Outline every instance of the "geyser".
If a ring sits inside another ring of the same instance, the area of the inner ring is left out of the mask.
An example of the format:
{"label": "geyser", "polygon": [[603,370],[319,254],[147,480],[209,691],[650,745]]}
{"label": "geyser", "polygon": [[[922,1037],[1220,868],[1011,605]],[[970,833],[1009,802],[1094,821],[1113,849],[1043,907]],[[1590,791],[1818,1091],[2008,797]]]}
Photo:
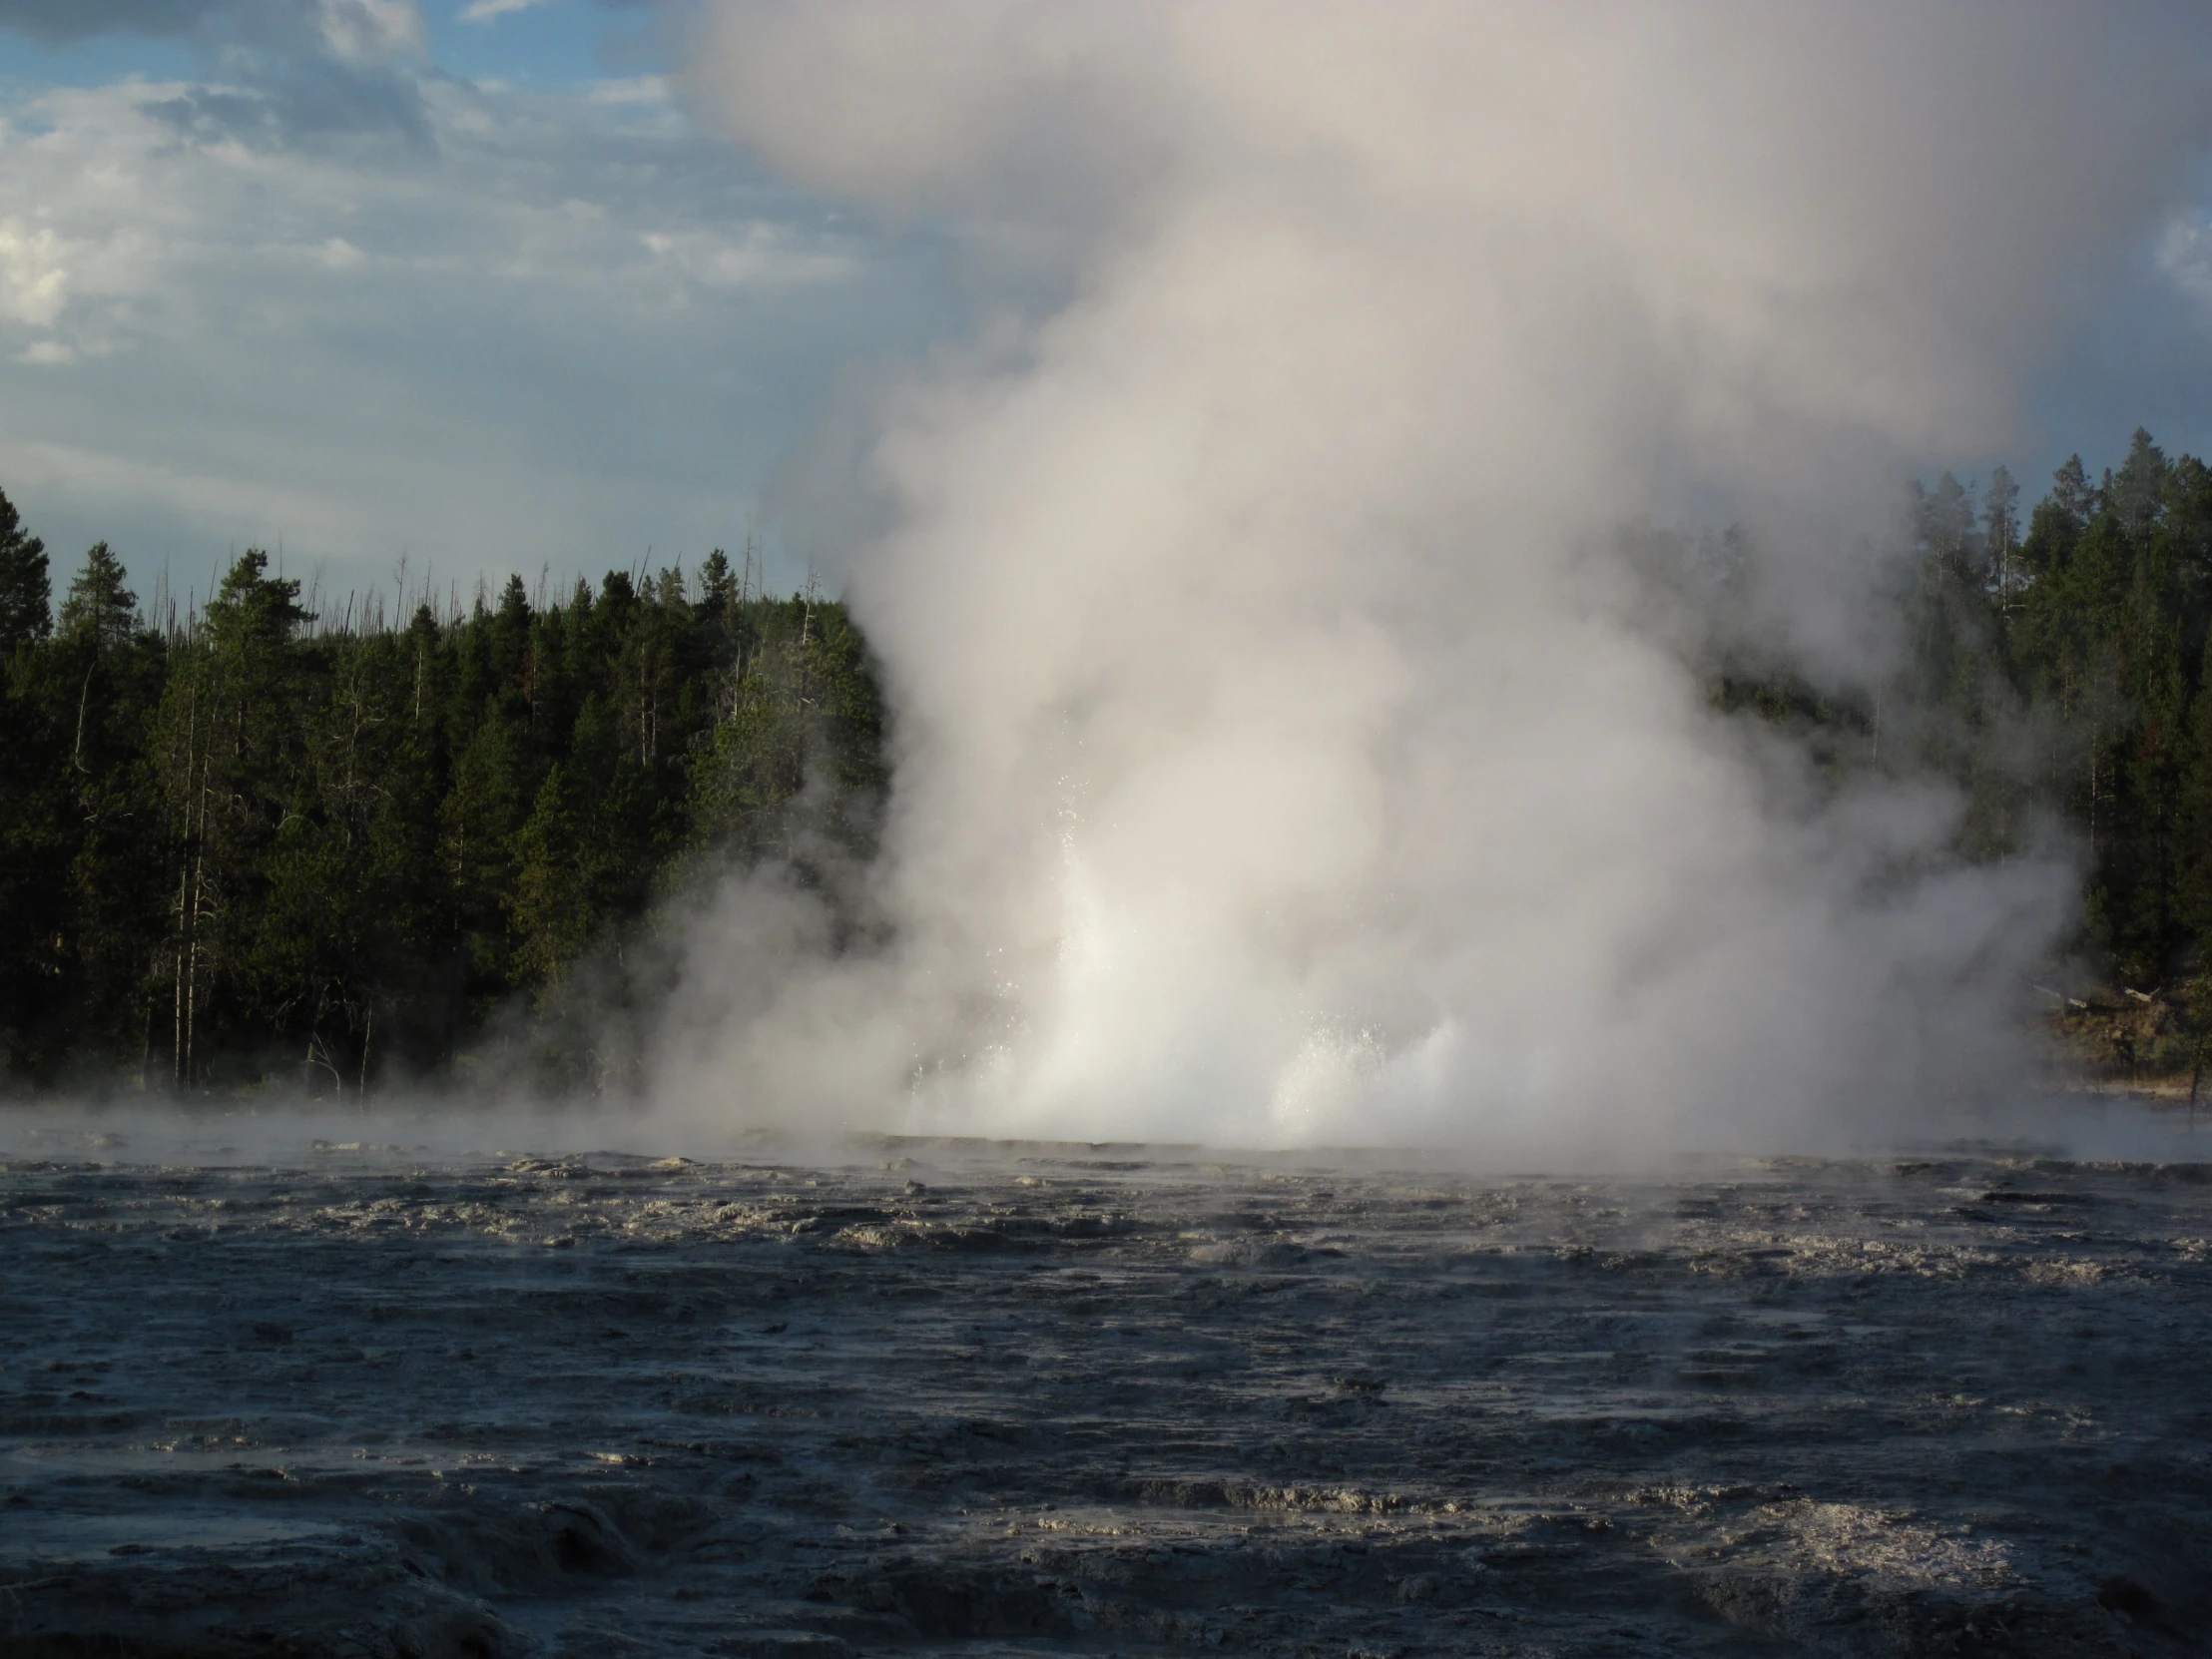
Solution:
{"label": "geyser", "polygon": [[1828,798],[1800,787],[1788,755],[1713,713],[1617,541],[1623,521],[1722,506],[1764,528],[1750,604],[1762,645],[1833,685],[1876,670],[1884,648],[1856,504],[1887,498],[1906,462],[1990,452],[2013,437],[2024,378],[2106,261],[2158,218],[2205,119],[2195,53],[2164,10],[1910,4],[708,4],[689,89],[773,167],[871,213],[950,226],[994,299],[975,342],[884,394],[865,459],[888,529],[844,553],[897,712],[898,780],[864,902],[885,944],[831,953],[812,898],[756,880],[703,919],[664,1047],[663,1093],[700,1111],[1000,1133],[1255,1142],[1449,1141],[1503,1149],[1833,1139],[2004,1079],[2001,1006],[2065,912],[2067,872],[2054,863],[1965,868],[1942,857],[1955,807],[1939,790],[1871,782]]}

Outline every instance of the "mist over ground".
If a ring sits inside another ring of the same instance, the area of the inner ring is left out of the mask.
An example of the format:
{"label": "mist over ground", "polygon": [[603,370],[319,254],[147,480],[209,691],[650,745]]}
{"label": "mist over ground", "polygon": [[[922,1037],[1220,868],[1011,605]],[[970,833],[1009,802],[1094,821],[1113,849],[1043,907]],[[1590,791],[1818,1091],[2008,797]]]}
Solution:
{"label": "mist over ground", "polygon": [[890,694],[897,768],[880,862],[850,895],[881,947],[830,949],[828,911],[788,884],[738,881],[698,923],[658,1050],[656,1099],[677,1114],[949,1132],[1257,1144],[1445,1143],[1500,1149],[1846,1144],[2019,1090],[2009,1010],[2073,903],[2065,851],[1970,868],[1946,854],[1959,804],[1939,786],[1871,780],[1823,793],[1789,750],[1715,714],[1679,648],[1711,620],[1659,599],[1622,549],[1622,524],[1735,517],[1758,530],[1732,624],[1822,687],[1849,690],[1886,666],[1876,504],[1930,457],[1988,454],[2018,435],[2025,380],[2125,248],[2160,224],[2205,133],[2200,53],[2170,9],[1773,5],[1066,7],[981,3],[942,8],[721,4],[704,7],[689,95],[790,180],[893,221],[944,221],[1010,297],[994,325],[884,396],[856,452],[881,528],[837,552]]}

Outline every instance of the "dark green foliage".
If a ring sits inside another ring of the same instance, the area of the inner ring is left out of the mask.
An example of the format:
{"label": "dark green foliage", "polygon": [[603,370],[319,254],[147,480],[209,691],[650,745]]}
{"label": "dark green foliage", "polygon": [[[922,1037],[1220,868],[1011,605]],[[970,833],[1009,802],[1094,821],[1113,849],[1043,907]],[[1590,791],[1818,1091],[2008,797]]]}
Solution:
{"label": "dark green foliage", "polygon": [[[695,575],[613,573],[539,609],[518,577],[462,615],[420,606],[400,627],[319,624],[258,550],[236,561],[202,618],[155,630],[142,623],[125,571],[104,544],[91,549],[52,619],[44,549],[0,496],[0,1085],[229,1089],[275,1080],[347,1096],[390,1076],[477,1075],[495,1052],[554,1085],[600,1087],[619,1069],[580,1010],[649,1004],[655,970],[636,949],[659,906],[723,867],[773,862],[825,893],[848,938],[865,920],[835,903],[873,851],[886,779],[883,708],[864,644],[841,606],[809,594],[766,599],[717,552]],[[2019,524],[2019,490],[2000,468],[1979,496],[1949,476],[1911,497],[1896,590],[1902,654],[1872,683],[1822,689],[1740,651],[1708,667],[1715,704],[1789,735],[1835,788],[1870,774],[1948,777],[1964,803],[1952,851],[1974,861],[2070,847],[2086,864],[2076,955],[2133,985],[2212,975],[2212,470],[2137,433],[2122,464],[2095,481],[2075,457]],[[1654,537],[1680,579],[1725,602],[1757,551],[1734,531],[1702,544]]]}
{"label": "dark green foliage", "polygon": [[2094,485],[2078,456],[2065,462],[2019,536],[2016,485],[1998,468],[1979,503],[1949,475],[1908,501],[1909,577],[1900,596],[1907,648],[1895,672],[1854,700],[1822,700],[1787,676],[1715,672],[1714,699],[1725,708],[1753,711],[1807,736],[1839,780],[1863,769],[1949,777],[1966,803],[1954,850],[1975,861],[2066,845],[2087,858],[2080,930],[2070,946],[2093,972],[2144,986],[2205,972],[2212,938],[2212,699],[2202,696],[2212,660],[2212,472],[2192,456],[2171,460],[2139,429],[2123,464]]}
{"label": "dark green foliage", "polygon": [[42,541],[25,531],[17,510],[4,494],[0,494],[0,655],[6,655],[47,637],[51,629],[48,559]]}
{"label": "dark green foliage", "polygon": [[402,628],[323,627],[258,550],[237,560],[202,618],[157,631],[142,624],[124,569],[104,544],[91,550],[50,627],[43,551],[0,505],[0,575],[20,570],[0,724],[0,1085],[228,1089],[276,1080],[350,1098],[382,1077],[430,1075],[495,1043],[537,1044],[553,1077],[584,1078],[564,989],[583,972],[599,991],[657,900],[712,858],[783,859],[811,880],[869,853],[881,722],[863,648],[837,604],[807,596],[776,602],[747,591],[718,552],[692,593],[677,570],[638,584],[621,572],[540,612],[518,577],[466,617],[418,608]]}

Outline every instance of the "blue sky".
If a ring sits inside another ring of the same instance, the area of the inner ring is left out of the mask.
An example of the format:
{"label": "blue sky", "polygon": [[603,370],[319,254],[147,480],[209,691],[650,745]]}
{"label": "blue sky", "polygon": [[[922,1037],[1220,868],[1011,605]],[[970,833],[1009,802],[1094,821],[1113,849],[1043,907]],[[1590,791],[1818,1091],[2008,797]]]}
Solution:
{"label": "blue sky", "polygon": [[[162,571],[178,597],[200,592],[238,548],[263,543],[330,591],[434,582],[462,592],[514,569],[555,579],[700,555],[760,533],[795,583],[808,553],[775,504],[843,487],[810,483],[827,411],[961,329],[971,301],[927,235],[891,236],[779,185],[694,121],[662,79],[679,41],[669,6],[590,0],[0,0],[0,483],[50,545],[63,580],[89,542],[110,539],[149,595]],[[2006,459],[2032,495],[2069,448],[2105,465],[2142,421],[2173,449],[2212,450],[2212,230],[2184,208],[2095,301],[2045,372],[2007,454],[1928,457],[1973,476]]]}
{"label": "blue sky", "polygon": [[[447,73],[474,80],[500,79],[549,88],[577,88],[612,74],[634,73],[660,56],[651,14],[645,7],[592,0],[527,0],[519,5],[493,0],[416,0],[431,62]],[[0,19],[14,14],[16,27],[0,31],[0,78],[17,85],[96,84],[134,73],[150,79],[182,78],[195,73],[201,39],[187,23],[190,10],[221,11],[219,7],[103,5],[103,0],[49,0],[45,5],[0,6]],[[71,27],[69,13],[80,12],[88,22]]]}

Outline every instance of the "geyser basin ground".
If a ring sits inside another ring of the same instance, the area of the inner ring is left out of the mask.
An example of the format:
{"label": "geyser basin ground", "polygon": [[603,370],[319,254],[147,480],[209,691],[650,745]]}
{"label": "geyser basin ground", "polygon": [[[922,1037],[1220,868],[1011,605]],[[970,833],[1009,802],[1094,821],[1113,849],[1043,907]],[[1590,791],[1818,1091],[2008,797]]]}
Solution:
{"label": "geyser basin ground", "polygon": [[70,1130],[0,1174],[0,1655],[1136,1653],[1206,1649],[1281,1654],[2202,1653],[2212,1552],[2212,1172],[2197,1164],[2095,1164],[1981,1152],[1856,1162],[1751,1161],[1664,1183],[1487,1178],[1370,1160],[1358,1168],[1057,1147],[878,1142],[805,1165],[333,1148],[164,1165]]}

